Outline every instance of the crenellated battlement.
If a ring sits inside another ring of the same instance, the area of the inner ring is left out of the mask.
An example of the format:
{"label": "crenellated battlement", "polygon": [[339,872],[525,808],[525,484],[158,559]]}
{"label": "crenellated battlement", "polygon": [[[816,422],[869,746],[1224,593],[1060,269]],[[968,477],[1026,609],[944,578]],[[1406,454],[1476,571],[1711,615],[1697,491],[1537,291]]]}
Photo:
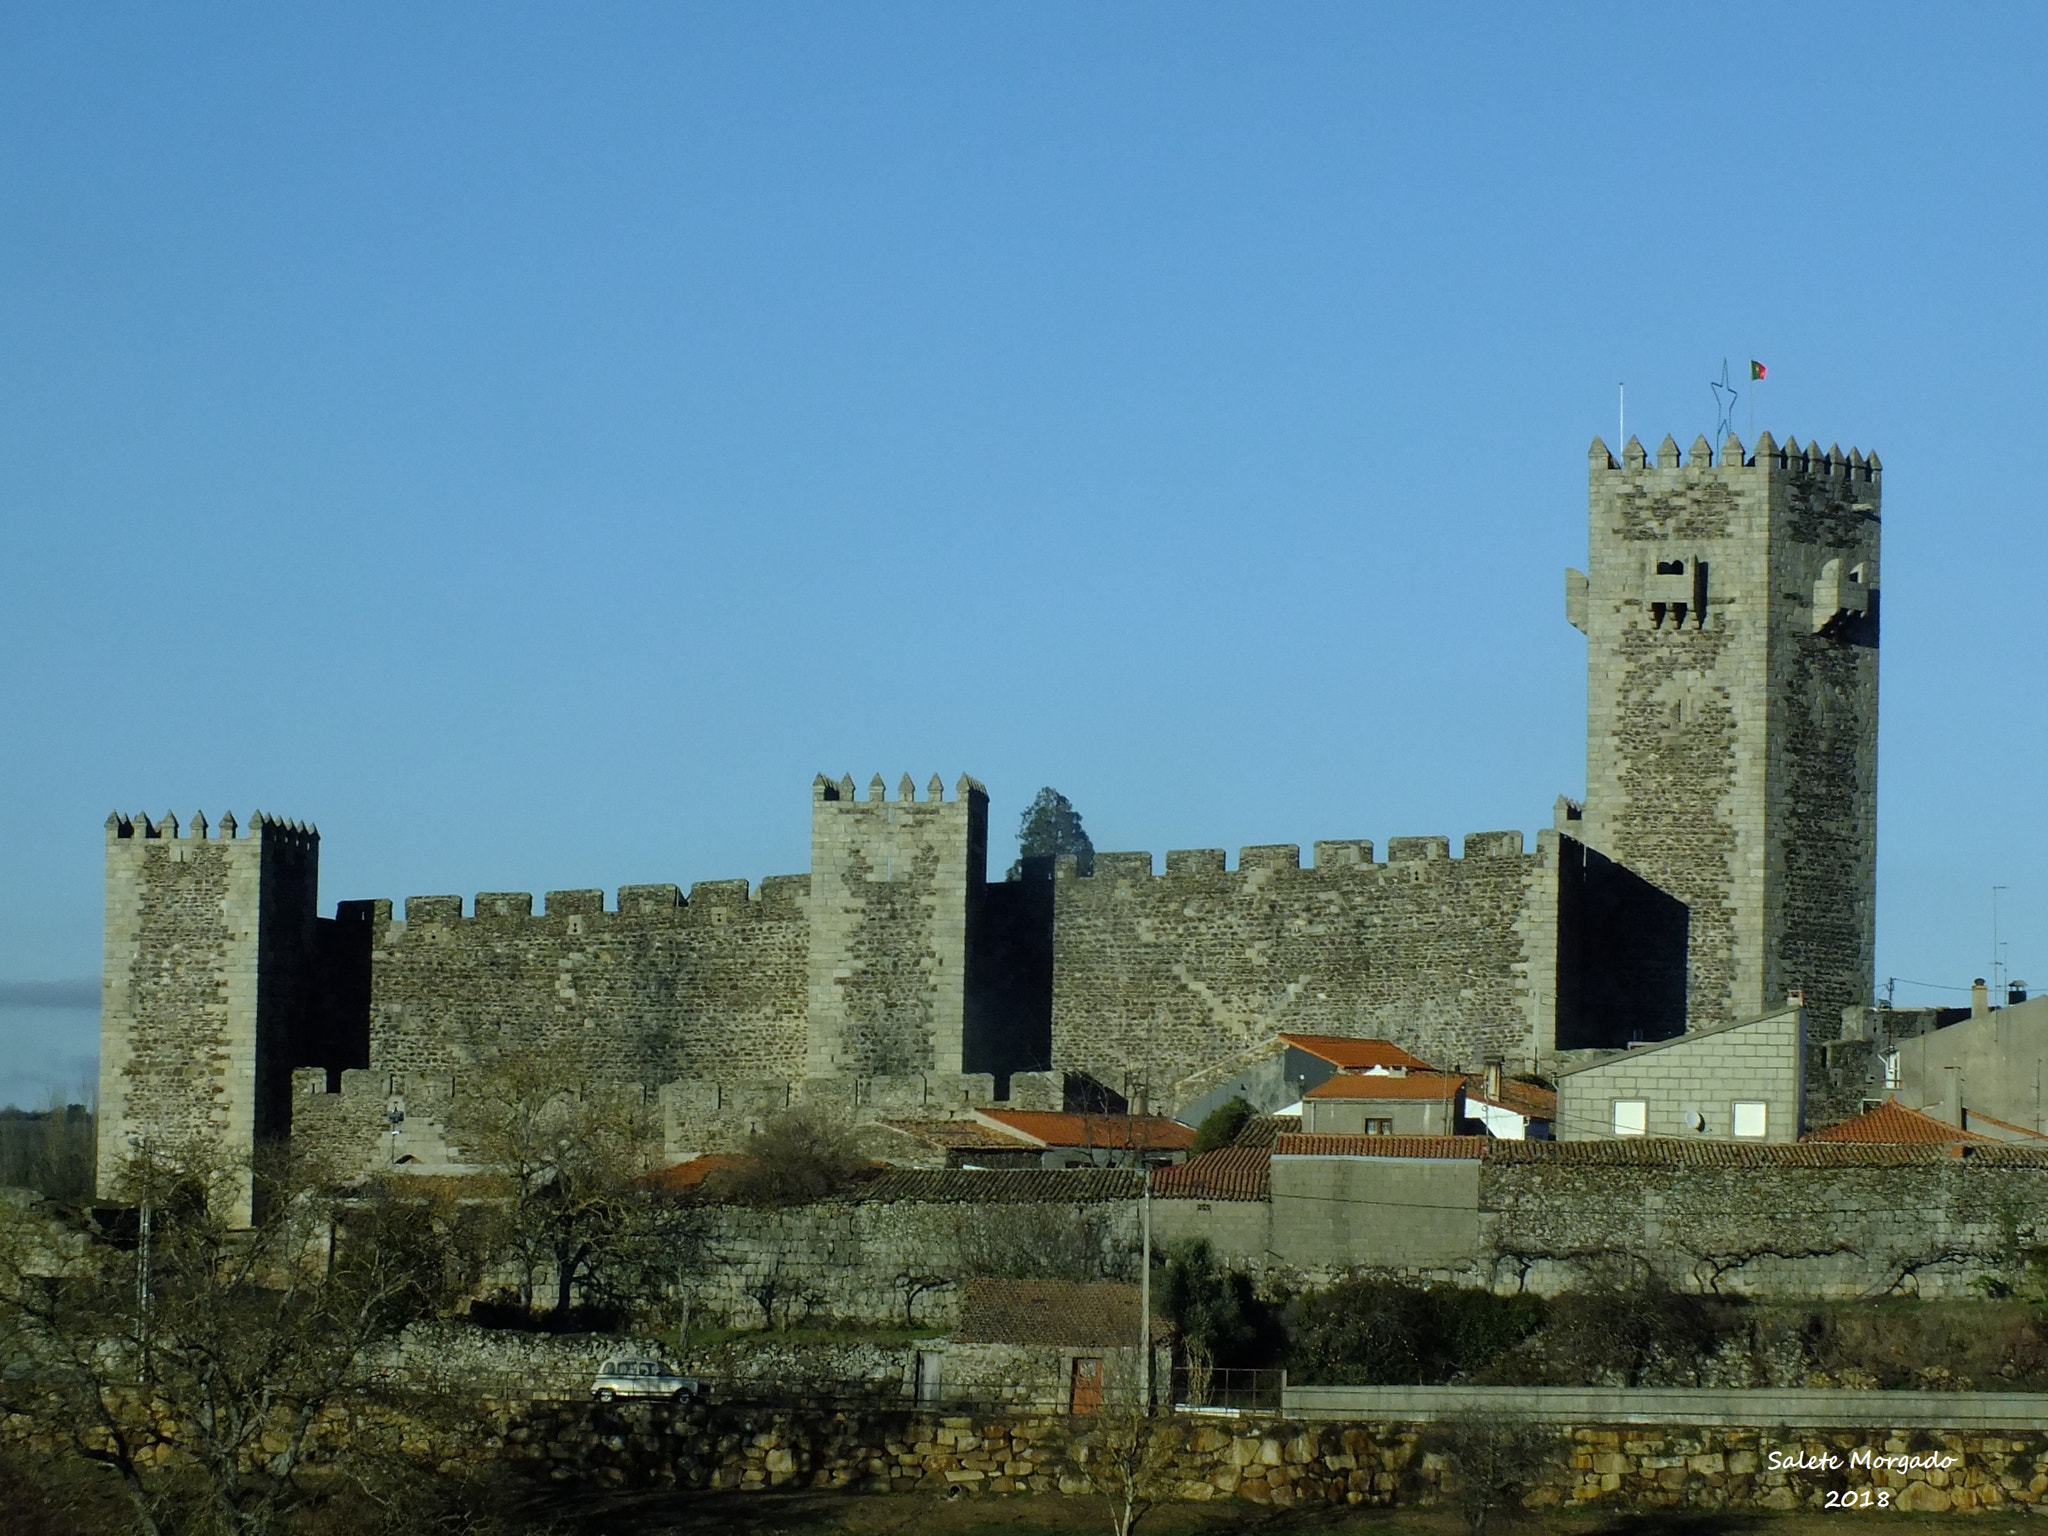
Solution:
{"label": "crenellated battlement", "polygon": [[1122,882],[1212,880],[1219,876],[1244,876],[1265,871],[1310,877],[1377,871],[1412,863],[1454,863],[1511,858],[1528,859],[1541,855],[1527,851],[1521,830],[1470,833],[1462,839],[1460,857],[1452,859],[1450,838],[1443,836],[1399,837],[1388,839],[1386,860],[1375,862],[1373,841],[1365,839],[1323,840],[1313,844],[1314,864],[1302,864],[1300,844],[1241,846],[1233,868],[1224,849],[1177,849],[1166,853],[1163,875],[1155,874],[1155,855],[1143,851],[1096,852],[1092,872],[1082,876],[1071,856],[1056,861],[1055,874],[1059,881],[1077,880],[1100,888]]}
{"label": "crenellated battlement", "polygon": [[[878,772],[871,777],[864,801],[857,796],[854,781],[850,774],[845,774],[835,781],[820,773],[813,778],[813,804],[879,804],[892,802],[885,781]],[[893,804],[940,804],[946,799],[944,782],[936,772],[929,777],[921,803],[912,776],[906,772],[899,778]],[[962,774],[955,785],[954,800],[962,800],[973,794],[987,795],[985,787],[970,775]]]}
{"label": "crenellated battlement", "polygon": [[1767,430],[1758,437],[1754,453],[1747,453],[1741,439],[1731,432],[1717,454],[1703,434],[1683,456],[1675,440],[1668,433],[1659,445],[1654,464],[1639,438],[1631,435],[1618,462],[1602,438],[1595,436],[1589,450],[1589,461],[1593,475],[1714,468],[1758,468],[1786,475],[1871,484],[1879,482],[1883,467],[1875,452],[1867,456],[1854,446],[1845,454],[1836,443],[1823,450],[1817,439],[1802,447],[1795,435],[1780,446]]}
{"label": "crenellated battlement", "polygon": [[[400,909],[406,924],[526,923],[553,925],[566,918],[629,918],[666,917],[682,923],[718,911],[750,910],[764,916],[801,915],[810,884],[809,875],[766,876],[756,887],[743,878],[694,882],[687,895],[675,884],[621,886],[609,907],[602,889],[557,890],[544,893],[538,914],[531,892],[479,892],[467,905],[460,895],[418,895],[405,898]],[[375,906],[382,921],[392,920],[392,902],[342,904]]]}
{"label": "crenellated battlement", "polygon": [[[109,814],[103,826],[108,840],[237,841],[240,827],[232,812],[223,813],[217,826],[211,826],[203,811],[195,811],[190,824],[183,827],[173,811],[153,820],[143,811],[130,816],[116,811]],[[259,810],[251,815],[249,829],[252,839],[263,837],[315,844],[320,836],[316,825],[269,816]]]}

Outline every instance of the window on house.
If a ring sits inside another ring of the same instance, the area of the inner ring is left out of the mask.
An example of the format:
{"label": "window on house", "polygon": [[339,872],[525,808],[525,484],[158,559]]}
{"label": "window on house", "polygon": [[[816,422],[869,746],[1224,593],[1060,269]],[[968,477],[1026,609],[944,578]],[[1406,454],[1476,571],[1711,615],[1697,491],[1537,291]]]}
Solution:
{"label": "window on house", "polygon": [[1364,1121],[1366,1135],[1393,1135],[1393,1120],[1389,1118],[1369,1118]]}
{"label": "window on house", "polygon": [[1647,1133],[1647,1101],[1635,1100],[1615,1100],[1613,1104],[1613,1128],[1615,1136],[1641,1136]]}
{"label": "window on house", "polygon": [[1735,1137],[1763,1138],[1767,1133],[1767,1105],[1761,1102],[1738,1102],[1732,1104],[1732,1130]]}
{"label": "window on house", "polygon": [[1884,1073],[1884,1086],[1888,1089],[1898,1089],[1902,1083],[1900,1054],[1896,1051],[1887,1054],[1882,1058]]}

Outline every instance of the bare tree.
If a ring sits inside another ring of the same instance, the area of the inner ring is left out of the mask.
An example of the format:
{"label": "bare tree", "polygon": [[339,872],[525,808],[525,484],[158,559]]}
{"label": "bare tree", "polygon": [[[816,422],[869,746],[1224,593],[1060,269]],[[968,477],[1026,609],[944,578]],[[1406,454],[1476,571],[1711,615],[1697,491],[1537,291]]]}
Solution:
{"label": "bare tree", "polygon": [[1445,1455],[1451,1472],[1444,1495],[1465,1517],[1474,1536],[1482,1536],[1498,1515],[1516,1507],[1559,1454],[1560,1435],[1556,1428],[1501,1414],[1474,1413],[1443,1420],[1425,1440]]}
{"label": "bare tree", "polygon": [[913,1268],[907,1268],[895,1277],[894,1284],[904,1299],[906,1328],[915,1328],[915,1304],[921,1296],[950,1288],[957,1283],[953,1276],[919,1271]]}
{"label": "bare tree", "polygon": [[1060,1279],[1082,1282],[1121,1277],[1133,1256],[1110,1241],[1104,1216],[1094,1208],[1057,1205],[967,1207],[955,1236],[951,1264],[961,1278],[980,1276],[1011,1279]]}
{"label": "bare tree", "polygon": [[45,1213],[17,1204],[0,1221],[0,1340],[14,1364],[4,1385],[4,1407],[118,1482],[142,1531],[161,1536],[183,1530],[263,1536],[327,1495],[306,1476],[317,1458],[326,1487],[349,1483],[348,1450],[320,1446],[318,1429],[328,1407],[363,1386],[368,1355],[450,1299],[445,1247],[425,1206],[379,1193],[345,1203],[284,1160],[259,1161],[255,1225],[239,1230],[228,1222],[247,1175],[226,1158],[187,1151],[175,1156],[142,1151],[120,1175],[118,1192],[153,1218],[123,1235],[75,1231],[55,1237]]}
{"label": "bare tree", "polygon": [[1182,1441],[1175,1421],[1149,1414],[1129,1392],[1112,1399],[1097,1417],[1095,1425],[1078,1448],[1087,1475],[1106,1501],[1113,1536],[1128,1536],[1144,1514],[1174,1493],[1173,1461]]}
{"label": "bare tree", "polygon": [[513,1052],[486,1059],[450,1108],[450,1128],[466,1153],[485,1165],[503,1205],[497,1243],[521,1275],[521,1305],[535,1305],[535,1275],[546,1276],[556,1313],[566,1315],[579,1292],[589,1301],[618,1304],[641,1300],[682,1217],[672,1205],[649,1192],[642,1181],[656,1164],[661,1142],[651,1111],[637,1089],[595,1080],[540,1054]]}
{"label": "bare tree", "polygon": [[826,1198],[872,1170],[871,1161],[860,1151],[854,1127],[827,1105],[808,1103],[796,1105],[768,1121],[747,1142],[742,1160],[714,1175],[708,1183],[711,1192],[723,1198],[758,1205],[806,1204]]}

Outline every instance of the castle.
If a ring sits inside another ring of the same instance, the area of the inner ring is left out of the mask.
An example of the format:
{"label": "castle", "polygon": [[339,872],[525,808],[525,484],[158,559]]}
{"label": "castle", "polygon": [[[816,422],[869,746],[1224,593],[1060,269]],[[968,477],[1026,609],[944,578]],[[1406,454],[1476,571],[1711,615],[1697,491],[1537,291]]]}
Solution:
{"label": "castle", "polygon": [[1545,1069],[1585,1051],[1761,1015],[1797,991],[1819,1025],[1872,1001],[1880,466],[1876,458],[1765,436],[1755,446],[1628,442],[1618,462],[1597,438],[1590,453],[1590,571],[1566,573],[1565,616],[1588,637],[1587,793],[1528,846],[1520,831],[1432,837],[1318,841],[1306,867],[1295,845],[1181,851],[1097,854],[1091,872],[1028,860],[1019,880],[987,879],[988,795],[979,782],[814,780],[810,873],[741,880],[589,890],[507,893],[341,902],[330,919],[317,913],[318,832],[290,821],[108,817],[100,1135],[102,1181],[139,1140],[209,1139],[246,1161],[260,1144],[290,1136],[360,1165],[459,1166],[447,1112],[478,1060],[540,1052],[570,1080],[632,1085],[660,1106],[673,1153],[729,1145],[766,1114],[799,1099],[832,1101],[856,1116],[941,1116],[994,1102],[1050,1108],[1079,1093],[1173,1112],[1240,1072],[1282,1030],[1389,1038],[1437,1064]]}

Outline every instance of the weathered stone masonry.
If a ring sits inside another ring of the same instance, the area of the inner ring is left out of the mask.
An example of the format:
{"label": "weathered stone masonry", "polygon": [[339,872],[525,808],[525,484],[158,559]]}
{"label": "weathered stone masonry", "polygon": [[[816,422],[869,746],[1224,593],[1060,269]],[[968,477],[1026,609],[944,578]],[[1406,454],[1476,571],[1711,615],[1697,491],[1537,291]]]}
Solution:
{"label": "weathered stone masonry", "polygon": [[[1160,876],[1147,853],[1097,854],[1093,875],[1080,878],[1066,860],[1055,885],[1053,1040],[1056,1061],[1127,1093],[1141,1088],[1169,1108],[1197,1099],[1218,1066],[1265,1047],[1279,1031],[1388,1037],[1433,1063],[1476,1067],[1492,1057],[1526,1066],[1549,1062],[1558,1050],[1681,1029],[1685,918],[1639,880],[1570,838],[1545,829],[1529,852],[1519,831],[1472,834],[1454,860],[1447,837],[1394,838],[1383,864],[1365,840],[1318,842],[1308,869],[1294,845],[1246,847],[1231,871],[1222,850],[1170,851]],[[1616,974],[1630,978],[1630,1007],[1615,1008],[1603,989]]]}
{"label": "weathered stone masonry", "polygon": [[[290,1072],[352,1044],[346,1035],[320,1039],[320,921],[316,917],[318,833],[256,814],[244,839],[231,815],[223,817],[216,837],[201,814],[182,835],[177,817],[110,816],[106,824],[107,874],[103,977],[99,1155],[102,1177],[145,1137],[170,1157],[207,1144],[246,1167],[257,1142],[288,1131]],[[246,1181],[239,1199],[246,1216],[251,1193]]]}
{"label": "weathered stone masonry", "polygon": [[1817,1021],[1870,1002],[1874,961],[1879,510],[1882,479],[1877,457],[1775,442],[1765,433],[1749,458],[1731,435],[1718,463],[1703,437],[1685,458],[1667,435],[1653,465],[1633,438],[1617,464],[1596,438],[1590,462],[1591,572],[1567,574],[1567,614],[1589,637],[1587,840],[1690,908],[1690,1027],[1758,1016],[1801,989]]}
{"label": "weathered stone masonry", "polygon": [[888,1113],[952,1111],[1008,1094],[1017,1073],[1034,1103],[1088,1080],[1172,1111],[1283,1029],[1387,1036],[1442,1066],[1553,1064],[1567,1054],[1765,1013],[1801,988],[1823,1044],[1843,1006],[1869,1002],[1873,962],[1878,461],[1762,438],[1754,454],[1663,442],[1653,463],[1633,439],[1617,464],[1596,439],[1590,468],[1591,573],[1567,578],[1567,615],[1589,635],[1588,797],[1527,849],[1518,831],[1472,835],[1454,860],[1447,838],[1392,838],[1383,864],[1364,840],[1323,841],[1306,869],[1294,845],[1245,848],[1234,871],[1219,850],[1101,855],[1091,876],[1031,867],[1020,882],[987,883],[988,795],[977,782],[853,786],[852,778],[814,781],[809,874],[667,887],[549,892],[539,916],[524,892],[342,903],[333,919],[316,918],[317,836],[264,818],[248,838],[178,837],[175,819],[109,822],[102,1180],[136,1137],[220,1133],[235,1157],[293,1127],[345,1162],[461,1159],[435,1128],[466,1067],[494,1050],[523,1051],[660,1099],[674,1151],[728,1144],[776,1108],[809,1096]]}

